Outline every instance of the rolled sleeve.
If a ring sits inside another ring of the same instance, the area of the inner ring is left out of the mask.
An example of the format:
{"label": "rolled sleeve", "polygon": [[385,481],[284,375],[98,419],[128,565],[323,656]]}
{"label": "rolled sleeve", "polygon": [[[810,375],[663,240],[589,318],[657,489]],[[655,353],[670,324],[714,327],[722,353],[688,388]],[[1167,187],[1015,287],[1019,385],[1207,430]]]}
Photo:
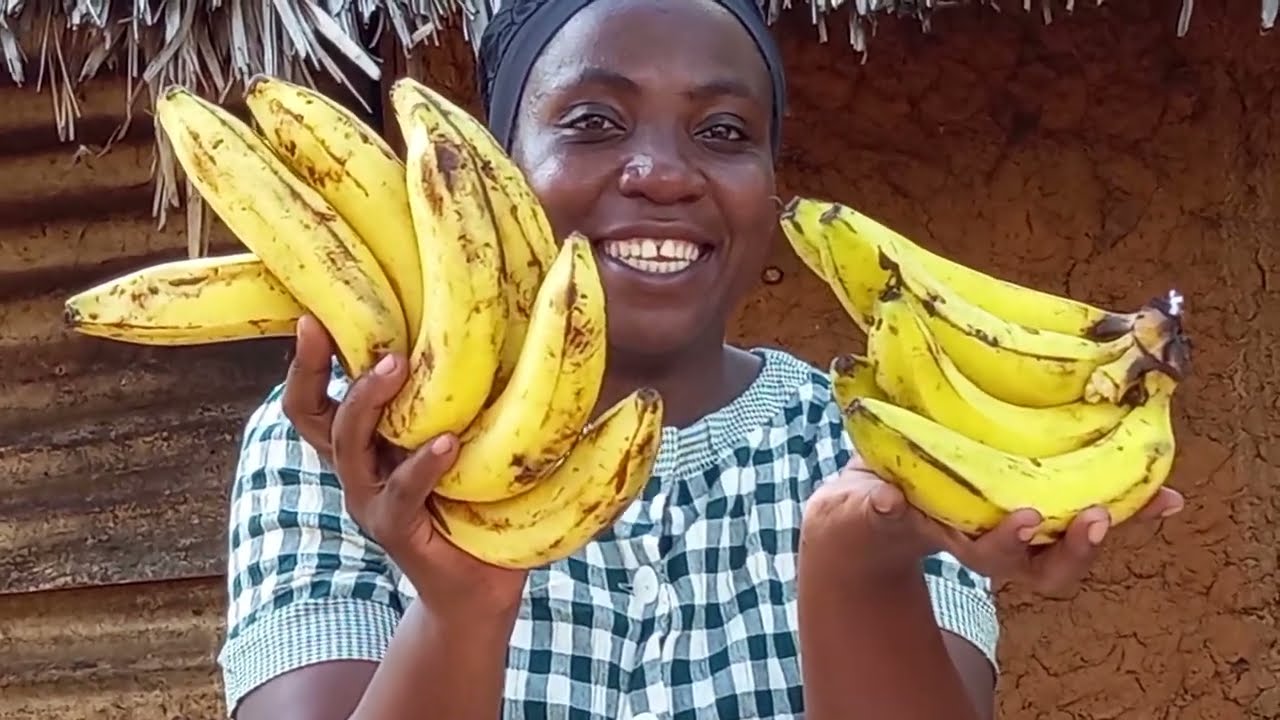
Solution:
{"label": "rolled sleeve", "polygon": [[340,483],[315,452],[296,432],[280,408],[281,389],[277,387],[249,419],[236,469],[229,519],[227,637],[219,655],[228,712],[233,712],[244,695],[273,678],[306,665],[333,660],[381,660],[403,611],[404,599],[397,591],[398,574],[381,548],[364,535],[344,511]]}
{"label": "rolled sleeve", "polygon": [[948,553],[939,553],[926,558],[923,563],[926,582],[936,619],[940,628],[966,639],[983,653],[998,672],[997,654],[999,627],[997,612],[991,591],[991,580],[970,570]]}

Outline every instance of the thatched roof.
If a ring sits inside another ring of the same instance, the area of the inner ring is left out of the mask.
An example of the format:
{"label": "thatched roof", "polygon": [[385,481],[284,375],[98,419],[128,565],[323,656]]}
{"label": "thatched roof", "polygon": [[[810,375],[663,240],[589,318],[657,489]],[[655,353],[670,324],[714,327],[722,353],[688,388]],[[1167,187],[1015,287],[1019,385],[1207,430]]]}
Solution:
{"label": "thatched roof", "polygon": [[[469,41],[477,37],[498,0],[95,0],[0,0],[0,52],[10,75],[16,82],[52,92],[60,133],[69,139],[77,112],[73,89],[109,66],[125,72],[139,92],[153,99],[161,87],[178,82],[220,99],[251,76],[261,72],[310,83],[318,71],[348,85],[337,59],[374,79],[379,79],[378,38],[392,32],[403,49],[432,41],[444,27],[461,25]],[[853,51],[865,56],[876,18],[890,15],[916,18],[927,32],[932,13],[955,6],[977,6],[995,11],[1018,2],[1024,11],[1041,15],[1046,23],[1074,10],[1075,0],[808,0],[802,8],[800,0],[758,0],[774,21],[785,8],[810,14],[819,41],[828,42],[830,35],[845,36],[844,28],[832,33],[831,25],[845,26]],[[176,206],[178,179],[163,140],[159,146],[156,209],[163,219],[165,207]],[[1262,30],[1269,30],[1275,23],[1280,0],[1260,0]],[[1187,31],[1195,0],[1183,0],[1176,27],[1179,37]],[[1082,0],[1100,6],[1104,0]]]}

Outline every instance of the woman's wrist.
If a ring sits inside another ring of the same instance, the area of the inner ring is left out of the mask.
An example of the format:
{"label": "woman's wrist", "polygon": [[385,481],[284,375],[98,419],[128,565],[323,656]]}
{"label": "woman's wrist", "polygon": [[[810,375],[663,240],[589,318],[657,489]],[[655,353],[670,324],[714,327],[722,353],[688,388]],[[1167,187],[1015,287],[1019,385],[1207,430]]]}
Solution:
{"label": "woman's wrist", "polygon": [[505,645],[508,641],[519,611],[520,596],[504,599],[474,597],[456,598],[435,598],[430,595],[420,595],[416,601],[427,617],[431,632],[438,634],[442,640],[451,640],[456,636],[478,640],[497,638]]}
{"label": "woman's wrist", "polygon": [[802,529],[800,550],[798,560],[800,577],[835,592],[857,594],[869,588],[909,587],[918,582],[922,572],[922,560],[929,552],[923,544],[913,544],[889,547],[873,542],[838,542],[850,539],[821,532],[806,532]]}

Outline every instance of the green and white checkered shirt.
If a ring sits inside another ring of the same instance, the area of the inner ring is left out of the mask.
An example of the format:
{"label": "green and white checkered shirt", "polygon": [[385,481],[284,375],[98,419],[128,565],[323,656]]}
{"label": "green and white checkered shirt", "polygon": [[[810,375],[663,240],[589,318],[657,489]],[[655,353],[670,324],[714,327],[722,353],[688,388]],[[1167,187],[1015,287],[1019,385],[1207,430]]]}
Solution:
{"label": "green and white checkered shirt", "polygon": [[[823,372],[777,350],[756,349],[766,363],[756,382],[736,401],[685,429],[665,428],[652,481],[611,530],[568,559],[530,574],[508,654],[504,717],[511,719],[619,720],[799,719],[804,717],[797,637],[796,556],[803,503],[822,481],[836,476],[853,452]],[[380,660],[414,591],[384,553],[345,515],[339,482],[284,417],[277,387],[250,418],[235,479],[230,518],[228,637],[220,655],[229,709],[256,686],[302,665],[340,659]],[[998,626],[988,580],[961,567],[952,556],[929,556],[923,566],[939,626],[969,639],[995,663]],[[341,397],[347,380],[335,371],[329,394]]]}

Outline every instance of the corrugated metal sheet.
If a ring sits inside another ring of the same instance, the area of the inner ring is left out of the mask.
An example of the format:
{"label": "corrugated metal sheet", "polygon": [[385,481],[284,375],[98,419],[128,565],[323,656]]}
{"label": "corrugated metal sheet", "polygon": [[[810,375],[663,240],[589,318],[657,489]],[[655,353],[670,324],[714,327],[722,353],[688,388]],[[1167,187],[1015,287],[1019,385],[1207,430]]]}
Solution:
{"label": "corrugated metal sheet", "polygon": [[0,717],[10,720],[204,720],[224,716],[215,659],[222,632],[224,587],[220,579],[200,580],[81,589],[0,597]]}
{"label": "corrugated metal sheet", "polygon": [[[182,257],[186,248],[181,211],[161,230],[151,215],[152,123],[142,114],[106,155],[93,146],[105,142],[120,125],[126,86],[107,77],[89,85],[81,97],[77,143],[58,143],[48,93],[0,85],[0,322],[0,594],[123,582],[213,575],[222,572],[227,490],[239,434],[246,414],[283,371],[287,342],[268,341],[182,349],[142,348],[72,335],[62,326],[61,303],[70,292],[154,261]],[[235,247],[226,233],[215,232],[211,245],[219,251]]]}

